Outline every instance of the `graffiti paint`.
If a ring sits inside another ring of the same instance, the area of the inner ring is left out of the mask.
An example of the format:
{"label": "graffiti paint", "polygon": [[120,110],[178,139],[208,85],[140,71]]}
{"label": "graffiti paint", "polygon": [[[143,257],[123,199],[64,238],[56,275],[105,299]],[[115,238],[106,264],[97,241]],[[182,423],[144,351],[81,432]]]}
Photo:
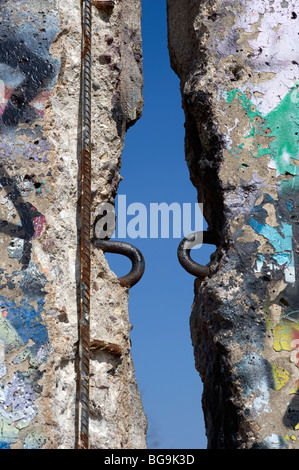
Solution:
{"label": "graffiti paint", "polygon": [[[282,222],[280,227],[276,228],[268,225],[259,223],[255,218],[251,217],[248,224],[260,235],[261,235],[267,239],[274,249],[274,253],[272,255],[272,262],[270,265],[271,269],[284,269],[286,283],[295,283],[295,270],[293,249],[292,247],[293,239],[292,226],[283,222]],[[259,263],[263,263],[265,259],[264,255],[259,255]],[[261,265],[258,270],[260,273],[261,269]]]}
{"label": "graffiti paint", "polygon": [[[236,158],[241,160],[243,166],[245,160],[250,165],[248,158],[264,158],[268,156],[266,163],[269,169],[275,169],[281,191],[280,197],[285,208],[292,209],[291,192],[298,190],[298,155],[298,123],[299,117],[298,92],[297,86],[292,88],[280,103],[270,112],[265,116],[261,114],[257,108],[247,97],[244,93],[237,89],[226,94],[226,99],[230,106],[235,99],[245,111],[250,123],[250,128],[244,136],[243,142],[239,145],[237,154],[232,146],[229,150]],[[260,273],[264,263],[271,270],[276,269],[284,271],[286,283],[294,284],[296,279],[295,266],[295,256],[293,246],[294,240],[293,223],[289,223],[290,218],[268,194],[268,200],[253,208],[253,213],[248,222],[256,233],[266,238],[274,250],[271,259],[267,262],[263,254],[258,254],[256,271]],[[275,205],[277,226],[270,225],[265,222],[265,218],[269,215],[265,207],[268,202]],[[280,178],[288,176],[287,180]],[[248,144],[245,140],[250,139]]]}
{"label": "graffiti paint", "polygon": [[251,156],[255,158],[260,158],[266,155],[270,156],[269,168],[274,168],[277,172],[277,176],[290,175],[290,180],[280,182],[283,191],[286,192],[299,189],[299,168],[295,161],[299,161],[298,148],[299,93],[297,84],[288,93],[280,103],[268,115],[263,115],[241,90],[236,89],[226,94],[226,100],[230,105],[234,99],[237,99],[245,111],[250,120],[251,128],[249,132],[244,136],[244,140],[238,147],[238,154],[235,153],[236,158],[240,158],[247,147],[246,143],[246,139],[251,139],[250,152]]}
{"label": "graffiti paint", "polygon": [[[274,171],[276,180],[276,198],[268,183],[261,185],[263,196],[245,217],[245,222],[258,236],[257,256],[254,265],[254,270],[256,274],[273,281],[278,282],[284,281],[286,286],[282,292],[277,291],[279,298],[278,303],[281,309],[280,321],[272,326],[267,327],[272,329],[273,339],[273,348],[275,352],[290,351],[290,363],[298,367],[299,361],[298,292],[296,284],[298,277],[298,257],[296,241],[299,235],[296,214],[297,205],[295,193],[299,190],[298,153],[298,124],[299,120],[298,89],[297,85],[292,87],[280,102],[266,114],[259,111],[258,106],[249,100],[248,96],[238,88],[225,94],[225,99],[230,106],[237,102],[239,107],[245,112],[248,122],[243,138],[237,147],[231,139],[228,151],[239,162],[239,167],[250,170],[251,161],[258,159],[262,160],[269,173]],[[267,397],[267,390],[271,388],[277,392],[289,385],[291,375],[289,366],[280,367],[275,362],[271,363],[272,374],[264,374],[265,385],[261,388],[261,383],[256,384],[256,390],[263,391],[261,396]],[[294,399],[287,405],[284,421],[285,425],[295,431],[299,427],[298,380],[294,385],[290,387],[289,393]],[[276,447],[281,447],[285,440],[280,436]],[[254,402],[255,412],[259,412],[261,406]],[[269,247],[266,251],[262,239],[267,241]],[[250,370],[247,363],[246,373],[248,376]],[[263,410],[267,411],[265,402]],[[261,178],[261,182],[266,180]]]}
{"label": "graffiti paint", "polygon": [[273,363],[272,366],[274,385],[275,390],[279,390],[283,388],[289,380],[290,376],[289,372],[285,369],[281,367],[280,368],[277,364]]}
{"label": "graffiti paint", "polygon": [[[59,63],[51,56],[50,47],[59,30],[58,18],[54,2],[40,1],[37,8],[36,2],[28,0],[25,4],[19,2],[15,5],[1,5],[0,46],[0,79],[1,87],[0,122],[0,194],[2,198],[0,206],[0,237],[3,263],[0,270],[0,448],[7,449],[16,444],[25,449],[43,448],[47,440],[42,434],[30,428],[39,411],[38,400],[42,391],[41,380],[46,371],[44,367],[53,351],[50,344],[44,313],[46,298],[47,279],[33,260],[35,242],[42,234],[47,223],[46,217],[39,209],[39,200],[47,197],[46,178],[36,178],[36,174],[43,174],[43,167],[48,161],[51,144],[43,135],[44,109],[59,70]],[[18,295],[15,299],[9,292],[18,291]],[[13,373],[9,372],[13,365]]]}

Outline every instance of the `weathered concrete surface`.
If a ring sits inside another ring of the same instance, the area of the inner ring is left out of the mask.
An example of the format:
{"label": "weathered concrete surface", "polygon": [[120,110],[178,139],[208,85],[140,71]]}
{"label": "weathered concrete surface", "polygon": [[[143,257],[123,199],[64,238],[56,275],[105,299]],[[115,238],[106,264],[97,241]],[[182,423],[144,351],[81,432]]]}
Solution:
{"label": "weathered concrete surface", "polygon": [[266,0],[262,1],[168,0],[168,21],[169,49],[172,67],[181,79],[182,102],[186,118],[186,158],[192,182],[196,186],[210,230],[217,232],[221,242],[211,262],[211,275],[203,281],[195,280],[195,297],[191,317],[191,332],[196,364],[204,383],[203,404],[209,448],[298,448],[299,438],[298,284],[298,115],[299,97],[297,89],[298,69],[298,6],[296,1]]}
{"label": "weathered concrete surface", "polygon": [[[81,20],[80,1],[44,0],[1,0],[0,51],[0,76],[5,96],[1,103],[0,129],[1,187],[1,272],[0,363],[0,448],[74,448],[76,441],[76,380],[78,328],[78,212],[79,160],[77,148],[78,137],[81,51]],[[121,0],[108,12],[93,7],[92,160],[92,223],[96,221],[101,201],[113,203],[120,179],[121,154],[126,129],[140,117],[142,110],[142,61],[140,23],[141,11],[140,0]],[[90,419],[90,448],[146,448],[146,420],[136,382],[130,351],[130,328],[128,309],[128,292],[121,288],[100,251],[92,254],[91,338],[113,343],[121,347],[123,356],[118,357],[106,351],[94,351],[91,362]]]}

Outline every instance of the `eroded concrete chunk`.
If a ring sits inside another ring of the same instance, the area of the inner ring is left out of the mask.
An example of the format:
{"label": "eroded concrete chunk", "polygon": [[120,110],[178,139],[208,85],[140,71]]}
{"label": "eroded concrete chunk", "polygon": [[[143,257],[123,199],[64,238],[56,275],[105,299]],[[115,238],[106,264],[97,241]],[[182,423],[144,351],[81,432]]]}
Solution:
{"label": "eroded concrete chunk", "polygon": [[[77,149],[78,143],[81,55],[81,10],[79,1],[43,0],[14,0],[1,2],[0,47],[0,244],[1,261],[0,274],[0,448],[74,448],[76,441],[76,404],[78,321],[78,186],[80,167]],[[140,0],[115,2],[109,14],[93,5],[92,32],[92,224],[96,219],[101,202],[113,203],[120,179],[121,156],[126,129],[138,119],[142,112],[142,61],[140,25],[141,13]],[[91,339],[104,344],[113,344],[121,354],[115,355],[108,349],[94,349],[91,360],[90,393],[90,448],[146,448],[146,421],[136,381],[130,350],[130,326],[128,311],[128,292],[120,286],[102,254],[97,249],[92,255],[91,310]]]}
{"label": "eroded concrete chunk", "polygon": [[277,0],[249,1],[168,0],[168,27],[169,49],[172,66],[180,78],[183,107],[186,115],[186,160],[210,229],[218,234],[221,241],[211,263],[211,276],[201,282],[195,281],[195,297],[191,317],[191,331],[196,364],[204,383],[203,403],[209,448],[298,448],[299,424],[298,387],[299,383],[298,338],[299,325],[298,294],[298,205],[298,110],[299,104],[298,81],[298,2]]}

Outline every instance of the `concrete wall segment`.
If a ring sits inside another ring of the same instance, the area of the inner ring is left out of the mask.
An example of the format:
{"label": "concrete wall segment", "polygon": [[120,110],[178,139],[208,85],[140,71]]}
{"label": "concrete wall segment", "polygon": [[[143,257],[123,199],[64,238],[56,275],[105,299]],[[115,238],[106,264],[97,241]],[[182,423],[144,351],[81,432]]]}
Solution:
{"label": "concrete wall segment", "polygon": [[169,48],[172,65],[181,80],[182,101],[186,119],[186,160],[210,230],[216,231],[221,242],[210,264],[212,275],[201,282],[195,281],[195,296],[190,323],[196,365],[203,379],[205,388],[203,399],[209,448],[250,448],[255,447],[294,448],[298,447],[298,368],[296,364],[298,309],[298,193],[298,27],[296,2],[270,1],[219,1],[183,2],[168,0],[168,26]]}
{"label": "concrete wall segment", "polygon": [[[77,298],[78,268],[78,140],[81,54],[81,13],[79,1],[63,2],[59,0],[1,1],[0,50],[0,77],[5,87],[0,109],[1,207],[1,264],[0,373],[0,448],[73,448],[75,444],[77,343],[78,339]],[[142,60],[140,26],[140,2],[135,0],[131,18],[124,2],[117,2],[110,15],[93,7],[93,74],[92,145],[93,189],[92,223],[96,220],[98,206],[103,201],[113,202],[118,186],[125,129],[140,116],[142,109]],[[128,304],[128,293],[119,286],[103,255],[96,251],[92,256],[92,333],[97,339],[122,345],[123,356],[117,359],[105,351],[92,355],[90,444],[92,448],[137,448],[146,446],[146,422],[136,381],[130,352]],[[121,70],[127,54],[136,70],[130,78]],[[124,44],[123,39],[128,30],[136,38],[134,44]],[[115,115],[116,102],[122,113]],[[126,91],[124,104],[121,89]],[[124,110],[128,98],[130,105]]]}

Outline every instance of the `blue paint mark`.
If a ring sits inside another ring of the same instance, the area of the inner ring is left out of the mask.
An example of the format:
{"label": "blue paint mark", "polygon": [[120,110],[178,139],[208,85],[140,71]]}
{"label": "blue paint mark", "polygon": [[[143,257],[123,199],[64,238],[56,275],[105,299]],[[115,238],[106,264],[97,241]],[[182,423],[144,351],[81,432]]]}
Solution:
{"label": "blue paint mark", "polygon": [[0,441],[0,449],[10,449],[10,443],[4,442],[5,441]]}
{"label": "blue paint mark", "polygon": [[[253,218],[249,219],[249,225],[259,234],[265,237],[274,248],[275,252],[272,256],[273,260],[284,270],[286,282],[293,283],[295,282],[295,265],[294,256],[292,248],[292,226],[284,222],[282,222],[280,227],[276,228],[264,223],[264,225],[260,223]],[[261,263],[261,258],[258,263]]]}
{"label": "blue paint mark", "polygon": [[277,229],[266,224],[263,225],[255,220],[253,217],[249,221],[249,225],[259,234],[263,236],[268,239],[268,240],[272,245],[277,253],[288,251],[292,254],[292,226],[282,221],[282,227],[280,227],[281,231],[284,236],[281,235]]}
{"label": "blue paint mark", "polygon": [[292,257],[291,253],[279,253],[274,255],[273,256],[273,257],[280,266],[286,265],[290,265],[292,261]]}
{"label": "blue paint mark", "polygon": [[44,304],[43,298],[38,301],[38,309],[36,312],[35,308],[23,299],[21,300],[19,308],[16,306],[15,301],[6,299],[5,297],[0,297],[0,305],[7,310],[7,319],[17,332],[24,344],[27,344],[30,338],[34,342],[37,347],[48,343],[49,341],[47,330],[45,325],[42,324],[41,312]]}

